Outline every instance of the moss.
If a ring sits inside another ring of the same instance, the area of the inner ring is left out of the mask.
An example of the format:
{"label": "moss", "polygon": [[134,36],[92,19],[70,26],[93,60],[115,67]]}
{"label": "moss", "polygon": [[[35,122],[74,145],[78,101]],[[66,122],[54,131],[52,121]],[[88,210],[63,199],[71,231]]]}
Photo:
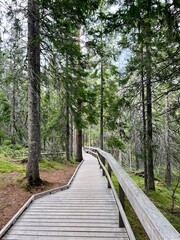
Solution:
{"label": "moss", "polygon": [[41,159],[39,163],[39,165],[40,169],[44,170],[48,170],[49,171],[53,169],[60,169],[64,167],[65,165],[65,164],[55,161],[49,161],[45,159]]}
{"label": "moss", "polygon": [[5,173],[18,172],[22,172],[22,174],[25,170],[25,169],[24,167],[14,163],[4,160],[0,160],[0,173]]}
{"label": "moss", "polygon": [[5,206],[1,204],[0,205],[0,210],[3,210]]}

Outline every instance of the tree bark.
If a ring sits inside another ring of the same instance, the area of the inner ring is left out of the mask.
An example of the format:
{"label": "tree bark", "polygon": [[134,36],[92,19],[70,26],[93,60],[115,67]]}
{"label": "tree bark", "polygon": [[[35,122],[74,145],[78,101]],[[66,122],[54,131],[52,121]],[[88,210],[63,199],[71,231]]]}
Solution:
{"label": "tree bark", "polygon": [[[142,66],[141,71],[141,90],[142,106],[142,110],[143,126],[143,148],[142,153],[143,151],[144,167],[144,189],[145,193],[148,193],[148,180],[147,163],[147,156],[146,145],[147,147],[146,140],[147,131],[146,128],[146,119],[145,102],[145,96],[144,79],[144,69]],[[141,61],[144,62],[144,54],[143,49],[143,45],[142,43],[141,50]]]}
{"label": "tree bark", "polygon": [[146,105],[147,109],[147,140],[147,154],[148,172],[148,188],[152,190],[155,190],[154,176],[154,172],[153,153],[153,148],[152,143],[153,139],[152,138],[153,134],[152,121],[152,101],[151,76],[151,58],[150,49],[148,45],[148,43],[146,43],[146,93],[147,101]]}
{"label": "tree bark", "polygon": [[[79,162],[81,162],[83,158],[82,155],[82,139],[83,141],[82,136],[82,127],[78,126],[77,128],[76,135],[76,160]],[[81,116],[82,103],[81,100],[78,100],[78,111]]]}
{"label": "tree bark", "polygon": [[39,176],[39,162],[41,149],[40,138],[40,50],[39,27],[39,9],[37,5],[35,0],[28,0],[28,79],[29,83],[28,88],[28,144],[29,152],[27,168],[26,174],[28,182],[31,185],[37,186],[41,184],[41,180]]}
{"label": "tree bark", "polygon": [[170,150],[169,133],[169,98],[167,93],[166,98],[166,115],[165,132],[165,144],[166,158],[165,156],[166,160],[166,164],[165,181],[166,184],[169,188],[171,185],[171,171],[170,154]]}
{"label": "tree bark", "polygon": [[71,113],[71,118],[70,119],[71,123],[70,134],[70,157],[73,157],[74,155],[73,149],[74,141],[74,132],[73,117]]}
{"label": "tree bark", "polygon": [[13,82],[12,97],[12,106],[11,121],[11,143],[14,144],[16,143],[15,132],[16,116],[15,112],[16,108],[16,80],[14,76],[13,77]]}
{"label": "tree bark", "polygon": [[66,90],[66,99],[67,97],[66,102],[66,158],[69,162],[70,156],[70,128],[69,113],[69,97],[68,90]]}
{"label": "tree bark", "polygon": [[103,70],[103,66],[102,57],[101,59],[101,94],[100,109],[100,147],[103,151],[104,144],[103,140],[104,136],[104,130],[103,132],[104,124],[104,116],[103,118],[104,110],[104,83]]}

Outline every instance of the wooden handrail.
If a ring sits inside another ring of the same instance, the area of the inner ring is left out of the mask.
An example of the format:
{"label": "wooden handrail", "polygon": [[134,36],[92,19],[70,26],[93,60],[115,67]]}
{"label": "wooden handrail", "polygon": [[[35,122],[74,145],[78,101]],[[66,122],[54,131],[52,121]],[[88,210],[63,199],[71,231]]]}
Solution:
{"label": "wooden handrail", "polygon": [[99,148],[93,147],[85,147],[85,150],[90,150],[89,153],[95,152],[98,153],[100,159],[104,158],[106,160],[112,171],[115,175],[119,184],[130,203],[145,230],[147,234],[151,240],[180,240],[180,235],[177,231],[169,222],[164,216],[156,207],[139,187],[135,183],[128,174],[118,163],[111,154],[104,151]]}

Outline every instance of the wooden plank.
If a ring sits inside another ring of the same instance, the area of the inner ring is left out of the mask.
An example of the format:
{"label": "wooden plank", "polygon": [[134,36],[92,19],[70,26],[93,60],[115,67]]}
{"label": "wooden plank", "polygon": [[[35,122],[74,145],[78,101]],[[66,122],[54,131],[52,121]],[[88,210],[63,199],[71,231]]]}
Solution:
{"label": "wooden plank", "polygon": [[44,220],[43,222],[37,221],[19,221],[13,226],[24,226],[22,227],[29,226],[33,226],[52,227],[56,226],[57,227],[78,227],[95,228],[110,228],[119,227],[118,222],[117,222],[113,224],[113,222],[108,223],[104,222],[86,222],[86,223],[81,221],[71,222],[70,221],[66,222],[58,222],[60,221],[55,222],[50,220],[51,221],[46,221]]}
{"label": "wooden plank", "polygon": [[14,225],[11,230],[12,232],[14,228],[16,232],[17,231],[24,231],[24,232],[28,231],[32,231],[32,232],[36,231],[41,232],[41,231],[46,232],[86,232],[90,233],[94,232],[99,233],[110,233],[108,232],[115,233],[126,233],[126,232],[125,228],[121,228],[117,227],[116,228],[112,227],[111,229],[107,228],[88,227],[90,228],[80,226],[74,227],[51,226],[26,226],[28,225],[24,226]]}
{"label": "wooden plank", "polygon": [[51,224],[52,222],[55,226],[59,223],[60,224],[65,224],[69,223],[70,224],[80,224],[78,223],[85,224],[95,224],[96,226],[100,226],[102,224],[118,224],[118,219],[87,219],[83,219],[83,222],[82,219],[61,219],[53,219],[55,218],[51,219],[45,218],[40,219],[38,218],[34,219],[30,218],[25,218],[22,216],[16,223],[16,224],[21,223],[23,224],[24,223],[25,225],[29,223],[31,224],[33,223],[37,224],[46,223]]}
{"label": "wooden plank", "polygon": [[46,231],[41,231],[43,232],[36,230],[38,231],[33,230],[33,231],[13,230],[11,230],[10,229],[9,234],[14,235],[24,235],[25,237],[28,236],[48,236],[65,237],[89,237],[87,238],[94,237],[102,237],[100,238],[106,237],[107,239],[107,237],[111,238],[116,237],[124,237],[128,238],[127,233],[111,232],[110,231],[108,232],[102,233],[104,232],[67,232],[55,232],[57,231],[52,232]]}
{"label": "wooden plank", "polygon": [[113,220],[117,220],[117,214],[116,216],[112,215],[113,216],[108,215],[104,216],[97,215],[93,215],[87,216],[87,214],[83,215],[72,215],[74,216],[68,215],[59,215],[61,216],[57,215],[46,215],[46,216],[42,214],[43,215],[37,216],[39,215],[34,216],[36,215],[26,215],[28,214],[24,215],[25,216],[20,218],[25,219],[23,218],[29,219],[80,219],[84,221],[84,219],[95,220],[101,220],[99,219],[107,220],[105,219]]}
{"label": "wooden plank", "polygon": [[[7,240],[60,240],[60,238],[55,236],[26,236],[24,239],[24,236],[18,235],[12,235],[8,234],[5,238],[2,239]],[[128,238],[124,237],[112,237],[114,238],[105,237],[101,238],[103,237],[80,237],[82,236],[74,237],[75,236],[67,237],[63,236],[63,238],[61,235],[61,240],[91,240],[89,239],[98,240],[111,240],[109,239],[116,240],[128,240]]]}
{"label": "wooden plank", "polygon": [[[73,214],[75,214],[73,213],[77,214],[77,212],[81,214],[81,213],[84,214],[95,213],[95,215],[104,214],[102,215],[107,214],[109,215],[118,214],[118,210],[116,209],[93,209],[87,208],[83,209],[81,208],[71,209],[65,208],[67,209],[60,208],[62,209],[57,208],[55,209],[44,209],[46,212],[46,214],[67,214],[65,213],[70,214],[68,213]],[[42,209],[38,210],[32,209],[28,209],[27,213],[34,214],[38,215],[42,213]]]}
{"label": "wooden plank", "polygon": [[96,215],[103,216],[118,216],[119,212],[117,211],[110,211],[106,210],[102,211],[92,210],[74,210],[71,211],[67,210],[59,210],[59,209],[56,211],[46,210],[45,214],[44,212],[43,214],[42,211],[31,211],[26,213],[29,215],[34,215],[38,216],[42,214],[45,216],[53,215],[56,216],[62,216],[62,215],[66,216],[70,215],[72,216],[76,216],[81,215],[81,216],[85,215],[92,216],[98,216]]}

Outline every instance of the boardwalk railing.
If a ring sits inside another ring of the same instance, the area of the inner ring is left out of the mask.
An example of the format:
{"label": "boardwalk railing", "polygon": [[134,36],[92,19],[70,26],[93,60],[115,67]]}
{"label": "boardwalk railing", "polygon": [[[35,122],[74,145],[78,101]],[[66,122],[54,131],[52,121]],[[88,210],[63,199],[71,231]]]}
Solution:
{"label": "boardwalk railing", "polygon": [[[144,193],[134,182],[128,174],[127,174],[113,157],[112,155],[104,151],[99,148],[91,147],[85,147],[85,151],[96,156],[98,159],[103,170],[103,174],[106,175],[109,183],[108,184],[109,187],[114,187],[111,180],[111,173],[113,172],[116,177],[119,184],[119,199],[122,206],[118,205],[119,209],[122,219],[122,224],[126,225],[126,222],[124,222],[124,215],[122,209],[124,205],[124,196],[126,196],[134,210],[137,216],[145,230],[147,234],[151,240],[180,240],[180,234],[176,230],[163,215],[150,200]],[[106,170],[106,166],[108,166]]]}

